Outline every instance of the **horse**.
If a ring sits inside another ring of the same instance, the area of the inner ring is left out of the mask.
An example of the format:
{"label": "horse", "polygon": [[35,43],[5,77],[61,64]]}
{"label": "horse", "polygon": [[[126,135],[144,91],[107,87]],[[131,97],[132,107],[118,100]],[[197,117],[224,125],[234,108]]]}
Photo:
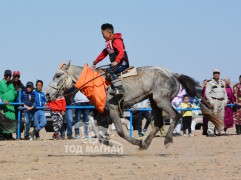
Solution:
{"label": "horse", "polygon": [[[124,108],[128,108],[148,98],[150,102],[152,110],[152,114],[154,119],[154,127],[145,140],[132,138],[125,134],[121,123],[120,116],[119,101],[107,92],[106,113],[101,114],[104,116],[109,116],[114,124],[118,135],[134,145],[138,146],[142,149],[147,149],[158,131],[163,125],[162,111],[165,111],[173,121],[170,125],[164,140],[164,144],[167,148],[173,141],[173,132],[181,116],[176,109],[172,106],[171,102],[178,93],[181,85],[186,89],[187,93],[190,97],[196,97],[197,95],[196,87],[198,86],[197,82],[192,78],[186,75],[174,73],[162,67],[156,66],[145,66],[136,68],[138,75],[122,78],[123,88],[125,92],[123,99],[123,104]],[[70,61],[61,67],[60,67],[55,74],[52,81],[49,86],[46,95],[50,99],[54,100],[57,96],[62,95],[74,85],[78,79],[83,70],[83,67],[70,65]],[[214,123],[219,131],[221,128],[219,123],[218,125],[218,120],[209,113],[210,120]],[[99,137],[99,141],[107,145],[111,145],[108,139],[103,140]],[[205,109],[201,108],[201,111],[206,114]]]}

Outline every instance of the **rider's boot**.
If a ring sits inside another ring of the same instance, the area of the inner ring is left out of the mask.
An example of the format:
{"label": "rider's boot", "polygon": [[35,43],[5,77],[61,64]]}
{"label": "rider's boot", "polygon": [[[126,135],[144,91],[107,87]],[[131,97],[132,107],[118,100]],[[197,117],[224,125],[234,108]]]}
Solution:
{"label": "rider's boot", "polygon": [[117,79],[111,81],[112,85],[113,85],[113,89],[111,89],[111,91],[109,93],[114,96],[123,96],[125,92],[123,88],[122,89],[122,84],[121,80],[117,78]]}

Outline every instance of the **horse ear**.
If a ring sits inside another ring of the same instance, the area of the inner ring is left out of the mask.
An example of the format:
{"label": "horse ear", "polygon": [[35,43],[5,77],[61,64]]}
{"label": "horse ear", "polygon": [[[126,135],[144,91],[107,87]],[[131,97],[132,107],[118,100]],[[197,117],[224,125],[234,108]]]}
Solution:
{"label": "horse ear", "polygon": [[65,63],[64,69],[67,70],[71,67],[70,66],[71,61],[70,59],[66,65]]}

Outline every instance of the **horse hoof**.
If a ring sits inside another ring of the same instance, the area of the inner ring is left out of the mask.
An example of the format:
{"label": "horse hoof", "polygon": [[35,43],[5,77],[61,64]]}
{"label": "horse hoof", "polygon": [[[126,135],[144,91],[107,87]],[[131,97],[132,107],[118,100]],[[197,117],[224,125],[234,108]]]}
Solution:
{"label": "horse hoof", "polygon": [[173,138],[171,137],[166,136],[165,138],[164,145],[167,146],[169,144],[173,143]]}
{"label": "horse hoof", "polygon": [[139,149],[140,150],[146,150],[148,147],[145,142],[141,140],[140,142]]}
{"label": "horse hoof", "polygon": [[168,149],[170,147],[171,143],[170,142],[166,144],[165,145],[166,149]]}

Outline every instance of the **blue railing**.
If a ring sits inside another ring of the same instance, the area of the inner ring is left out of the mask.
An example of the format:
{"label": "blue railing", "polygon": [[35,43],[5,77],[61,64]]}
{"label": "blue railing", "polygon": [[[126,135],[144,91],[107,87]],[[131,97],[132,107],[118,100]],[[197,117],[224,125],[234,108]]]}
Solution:
{"label": "blue railing", "polygon": [[[17,139],[21,138],[20,137],[21,129],[20,131],[21,119],[21,111],[25,109],[24,107],[19,107],[18,111],[18,115],[17,132]],[[136,111],[136,109],[131,108],[129,109],[130,115],[130,126],[129,133],[130,137],[132,137],[133,131],[133,111]],[[95,109],[95,106],[77,106],[69,105],[71,106],[66,106],[67,109]],[[23,105],[21,102],[21,91],[18,91],[18,102],[9,102],[9,106],[10,105],[18,106]],[[188,110],[192,110],[190,111],[196,110],[200,110],[200,108],[177,108],[175,109],[179,111]],[[152,109],[150,108],[138,108],[138,111],[152,111]],[[40,107],[36,107],[36,109],[49,110],[49,108]],[[235,104],[228,104],[226,105],[230,107],[233,106],[238,106]],[[0,102],[0,105],[4,105],[4,102]]]}

